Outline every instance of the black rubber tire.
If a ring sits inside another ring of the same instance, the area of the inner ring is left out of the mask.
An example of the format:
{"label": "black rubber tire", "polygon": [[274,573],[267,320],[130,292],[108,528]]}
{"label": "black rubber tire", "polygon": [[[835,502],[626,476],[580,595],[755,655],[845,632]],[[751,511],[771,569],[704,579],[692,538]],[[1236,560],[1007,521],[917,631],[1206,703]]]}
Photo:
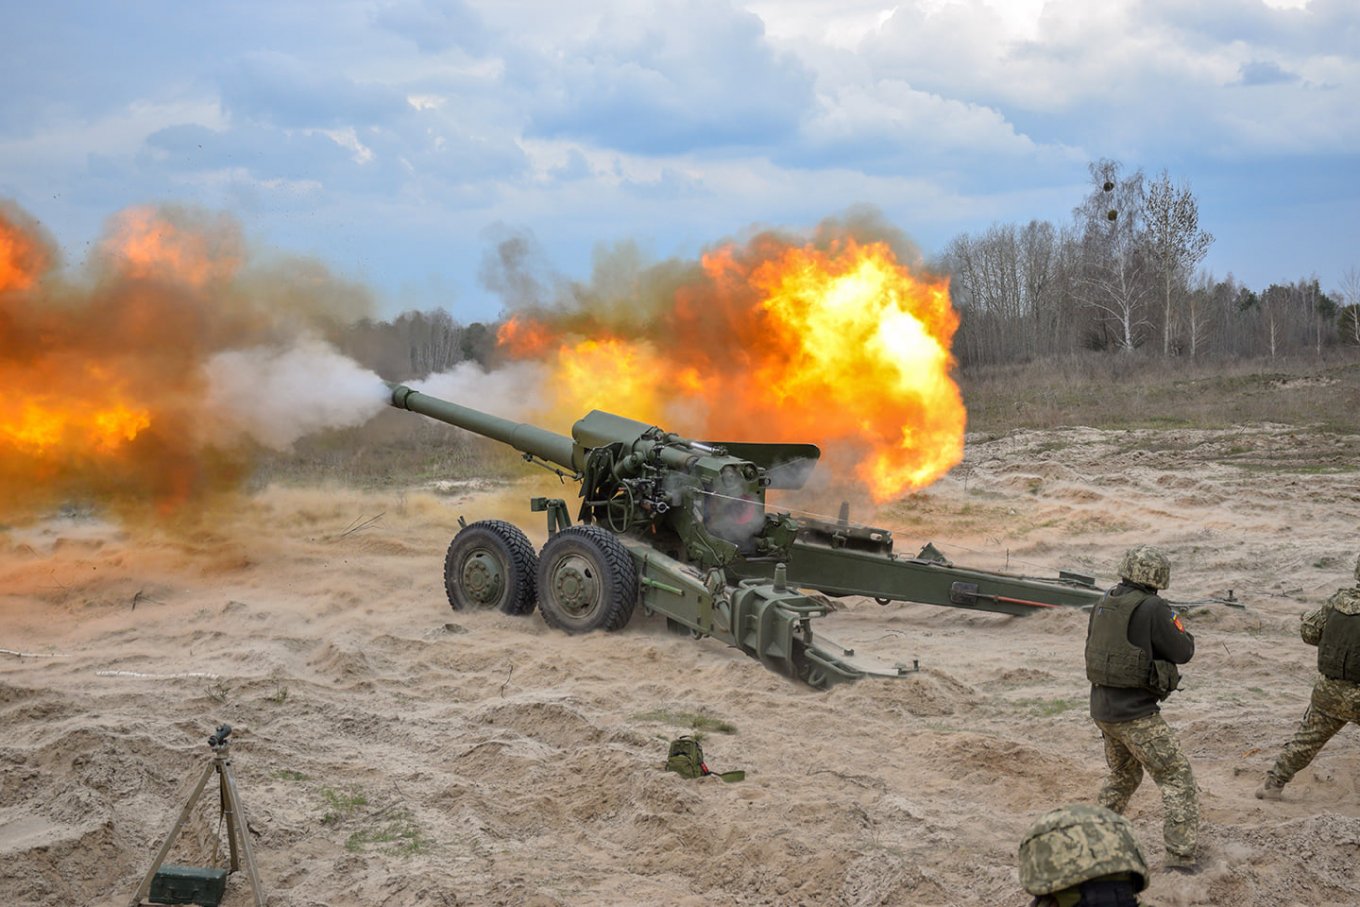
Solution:
{"label": "black rubber tire", "polygon": [[636,566],[627,548],[610,531],[594,525],[577,525],[558,532],[545,543],[539,557],[538,568],[539,610],[548,625],[573,634],[598,630],[615,631],[627,625],[638,599],[638,582]]}
{"label": "black rubber tire", "polygon": [[[454,610],[488,610],[494,608],[512,616],[532,614],[536,603],[537,558],[533,547],[522,530],[510,523],[498,520],[484,520],[469,524],[458,532],[449,545],[444,564],[445,588],[449,603]],[[469,570],[488,580],[478,588],[466,587]]]}

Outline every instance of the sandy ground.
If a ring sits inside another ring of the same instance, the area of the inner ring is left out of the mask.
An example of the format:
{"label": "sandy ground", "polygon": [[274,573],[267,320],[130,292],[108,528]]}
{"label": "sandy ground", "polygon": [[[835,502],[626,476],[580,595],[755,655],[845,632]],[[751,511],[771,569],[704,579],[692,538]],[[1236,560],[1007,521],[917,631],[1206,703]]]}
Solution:
{"label": "sandy ground", "polygon": [[[1022,619],[851,599],[822,628],[890,659],[920,659],[921,674],[817,692],[789,683],[721,644],[672,636],[640,614],[619,634],[569,638],[530,618],[450,611],[442,589],[442,554],[459,516],[515,518],[541,542],[541,515],[525,513],[529,494],[563,492],[550,477],[547,485],[435,493],[271,488],[173,536],[71,517],[0,534],[0,648],[0,683],[0,904],[126,904],[210,754],[204,739],[220,721],[235,724],[234,763],[270,905],[680,904],[1023,905],[1015,868],[1015,845],[1033,817],[1063,802],[1092,800],[1104,774],[1100,738],[1086,716],[1081,653],[1086,614],[1070,610]],[[1166,711],[1192,761],[1201,792],[1205,870],[1193,879],[1162,873],[1161,804],[1149,781],[1129,809],[1154,871],[1146,904],[1345,905],[1360,903],[1360,730],[1345,729],[1274,805],[1254,800],[1252,790],[1305,709],[1315,653],[1297,639],[1297,615],[1349,581],[1360,531],[1360,436],[1322,441],[1273,426],[1227,432],[1104,432],[1082,429],[970,440],[967,460],[943,482],[876,515],[908,553],[929,539],[960,563],[1038,573],[1071,566],[1107,581],[1122,549],[1148,540],[1173,555],[1172,599],[1197,600],[1232,589],[1248,610],[1211,605],[1189,610],[1199,651]],[[745,768],[746,782],[688,781],[661,771],[667,741],[693,713],[729,722],[736,733],[709,733],[704,746],[715,769]],[[216,802],[207,797],[170,860],[204,864],[218,830]],[[232,876],[227,904],[251,903],[243,873]]]}

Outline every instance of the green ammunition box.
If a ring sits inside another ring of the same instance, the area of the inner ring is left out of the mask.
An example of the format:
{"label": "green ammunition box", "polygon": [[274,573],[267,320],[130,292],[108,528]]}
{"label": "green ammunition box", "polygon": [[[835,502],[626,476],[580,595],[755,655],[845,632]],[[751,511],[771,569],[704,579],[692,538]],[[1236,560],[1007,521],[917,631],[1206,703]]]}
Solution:
{"label": "green ammunition box", "polygon": [[225,894],[227,871],[223,869],[168,865],[164,865],[153,878],[148,901],[155,904],[198,905],[205,907],[218,907]]}

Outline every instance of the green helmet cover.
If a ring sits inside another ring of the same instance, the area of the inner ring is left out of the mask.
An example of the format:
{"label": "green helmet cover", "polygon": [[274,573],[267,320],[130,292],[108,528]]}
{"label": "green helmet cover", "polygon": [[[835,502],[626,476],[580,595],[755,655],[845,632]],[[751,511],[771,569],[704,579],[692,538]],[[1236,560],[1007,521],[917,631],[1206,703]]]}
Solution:
{"label": "green helmet cover", "polygon": [[1159,548],[1148,545],[1141,545],[1128,550],[1121,561],[1118,570],[1121,577],[1160,590],[1168,587],[1170,576],[1170,562],[1166,555]]}
{"label": "green helmet cover", "polygon": [[1145,889],[1148,870],[1131,824],[1122,816],[1104,807],[1082,804],[1074,804],[1055,809],[1043,815],[1032,825],[1019,846],[1019,868],[1021,884],[1033,896],[1053,894],[1091,879],[1116,873],[1128,872],[1136,875],[1135,890]]}

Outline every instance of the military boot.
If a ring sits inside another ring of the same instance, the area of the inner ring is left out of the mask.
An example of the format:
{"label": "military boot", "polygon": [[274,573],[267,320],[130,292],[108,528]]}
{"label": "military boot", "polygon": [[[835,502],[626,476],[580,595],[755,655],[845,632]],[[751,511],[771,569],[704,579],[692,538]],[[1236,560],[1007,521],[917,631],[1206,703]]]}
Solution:
{"label": "military boot", "polygon": [[1257,799],[1276,801],[1282,800],[1283,783],[1277,781],[1272,777],[1268,775],[1261,787],[1256,790],[1255,795]]}
{"label": "military boot", "polygon": [[1192,855],[1175,854],[1168,852],[1163,860],[1163,868],[1169,871],[1186,875],[1193,875],[1198,872],[1199,866],[1197,858]]}

